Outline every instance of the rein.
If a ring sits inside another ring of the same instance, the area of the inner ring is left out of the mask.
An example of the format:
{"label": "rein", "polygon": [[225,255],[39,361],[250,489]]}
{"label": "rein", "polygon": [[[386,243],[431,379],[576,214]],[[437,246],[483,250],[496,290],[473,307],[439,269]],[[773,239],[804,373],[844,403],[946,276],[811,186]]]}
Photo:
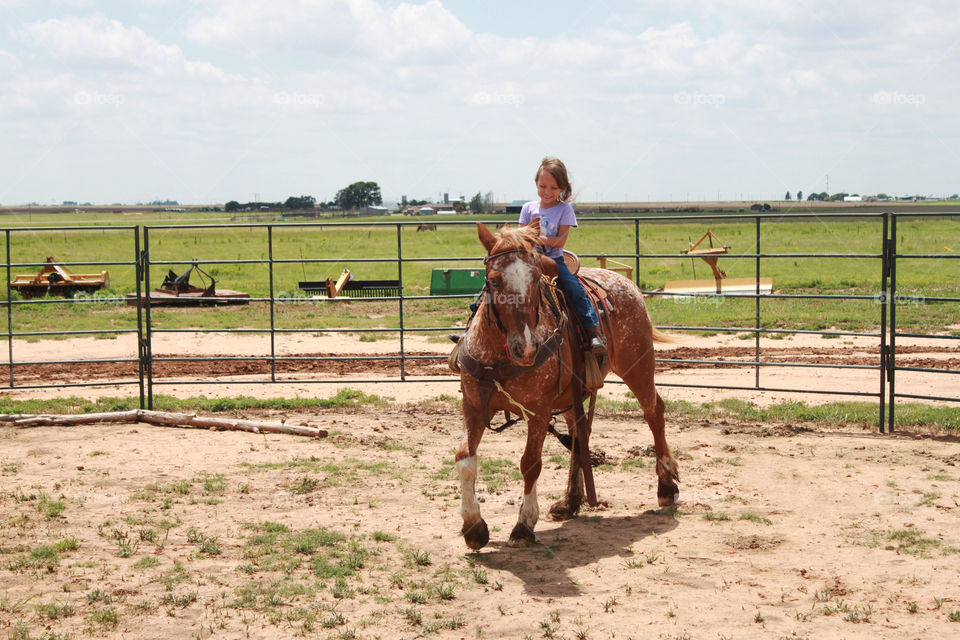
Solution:
{"label": "rein", "polygon": [[[485,364],[474,357],[463,347],[457,355],[457,363],[460,367],[477,380],[480,389],[481,401],[481,411],[485,426],[491,430],[489,404],[495,390],[504,393],[510,402],[519,408],[522,419],[527,419],[529,411],[507,393],[503,388],[501,383],[536,369],[555,355],[562,358],[561,349],[566,331],[566,318],[561,312],[551,285],[540,279],[537,307],[537,321],[539,325],[540,307],[545,297],[559,325],[548,338],[539,346],[533,363],[529,365],[519,365],[510,360],[505,362]],[[506,334],[488,290],[486,302],[500,332]],[[562,389],[562,362],[558,372],[558,393]],[[519,250],[511,250],[487,256],[491,258],[510,253],[519,252]],[[497,430],[502,430],[516,421],[508,421],[508,424]]]}

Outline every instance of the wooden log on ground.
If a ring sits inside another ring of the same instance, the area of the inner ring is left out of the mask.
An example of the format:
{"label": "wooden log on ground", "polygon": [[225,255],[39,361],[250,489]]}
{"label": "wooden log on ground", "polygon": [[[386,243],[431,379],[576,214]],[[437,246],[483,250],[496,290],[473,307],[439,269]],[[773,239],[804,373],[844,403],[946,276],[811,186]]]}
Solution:
{"label": "wooden log on ground", "polygon": [[67,415],[26,415],[20,414],[0,417],[0,421],[9,422],[19,427],[54,426],[70,426],[108,422],[143,422],[159,426],[170,426],[190,428],[207,428],[244,431],[254,433],[277,433],[313,437],[325,437],[329,433],[325,430],[312,427],[289,425],[281,423],[264,423],[246,420],[205,417],[189,414],[144,410],[130,410],[130,411]]}

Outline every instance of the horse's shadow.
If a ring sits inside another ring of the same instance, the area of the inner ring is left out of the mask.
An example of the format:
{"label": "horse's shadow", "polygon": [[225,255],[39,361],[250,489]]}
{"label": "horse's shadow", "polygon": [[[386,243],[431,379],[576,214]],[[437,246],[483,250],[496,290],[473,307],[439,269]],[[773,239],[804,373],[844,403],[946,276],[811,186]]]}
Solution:
{"label": "horse's shadow", "polygon": [[[550,597],[566,597],[582,595],[582,590],[568,572],[572,568],[586,566],[608,557],[619,556],[626,562],[637,556],[630,546],[652,535],[659,535],[675,529],[678,523],[675,516],[649,511],[639,515],[612,517],[580,517],[569,520],[551,528],[543,528],[537,532],[537,542],[529,547],[509,547],[504,540],[491,541],[487,548],[470,556],[475,562],[487,568],[510,572],[524,582],[526,592],[532,595]],[[549,525],[547,520],[541,527]]]}

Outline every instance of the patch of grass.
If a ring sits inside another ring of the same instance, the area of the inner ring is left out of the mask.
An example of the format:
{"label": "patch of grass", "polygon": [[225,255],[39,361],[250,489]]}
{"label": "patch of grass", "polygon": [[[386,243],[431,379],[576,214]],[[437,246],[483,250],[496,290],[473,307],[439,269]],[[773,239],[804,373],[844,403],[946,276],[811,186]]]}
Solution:
{"label": "patch of grass", "polygon": [[923,531],[915,528],[894,530],[890,531],[887,535],[887,539],[894,544],[887,547],[889,549],[894,550],[898,553],[905,553],[909,555],[922,556],[926,556],[934,549],[940,549],[943,542],[935,538],[926,538]]}
{"label": "patch of grass", "polygon": [[502,458],[485,458],[481,457],[479,460],[478,470],[480,479],[486,486],[489,491],[496,493],[502,491],[509,482],[516,482],[523,478],[515,461],[509,460]]}
{"label": "patch of grass", "polygon": [[145,556],[136,562],[133,566],[138,569],[144,570],[156,567],[160,565],[160,560],[155,556]]}
{"label": "patch of grass", "polygon": [[27,553],[17,555],[7,564],[6,568],[14,572],[32,569],[51,571],[57,567],[61,554],[79,549],[79,544],[75,538],[68,538],[49,545],[42,545],[31,550]]}
{"label": "patch of grass", "polygon": [[113,630],[119,625],[119,616],[113,608],[107,608],[105,609],[93,611],[90,615],[91,622],[105,629]]}
{"label": "patch of grass", "polygon": [[[159,394],[154,395],[154,408],[163,411],[232,412],[255,409],[272,410],[303,410],[366,406],[384,406],[393,400],[358,390],[345,388],[328,398],[272,398],[266,399],[241,396],[230,398],[208,398],[202,397],[180,398]],[[92,401],[74,395],[65,398],[20,400],[4,397],[0,399],[0,414],[42,414],[46,413],[61,414],[81,414],[133,410],[139,408],[139,398],[103,397]]]}
{"label": "patch of grass", "polygon": [[200,553],[206,555],[219,555],[223,552],[218,543],[218,538],[207,535],[196,527],[192,527],[187,530],[186,534],[188,542],[196,545]]}
{"label": "patch of grass", "polygon": [[730,516],[727,513],[708,511],[703,514],[703,519],[709,521],[713,522],[726,521],[730,520]]}
{"label": "patch of grass", "polygon": [[35,605],[34,609],[38,616],[51,620],[56,620],[60,618],[73,616],[76,612],[74,606],[67,604],[62,604],[57,602]]}
{"label": "patch of grass", "polygon": [[[729,398],[721,401],[698,404],[684,401],[667,401],[667,414],[682,415],[702,419],[733,418],[759,422],[791,424],[801,422],[829,425],[854,425],[862,427],[877,427],[878,415],[875,403],[859,402],[839,402],[810,406],[798,401],[787,401],[764,408],[740,399]],[[918,426],[944,430],[960,430],[960,411],[953,407],[938,407],[917,403],[898,404],[894,425],[903,428]],[[636,405],[624,408],[636,410]]]}
{"label": "patch of grass", "polygon": [[751,521],[759,524],[772,525],[772,520],[769,519],[750,512],[742,513],[738,518],[740,520]]}
{"label": "patch of grass", "polygon": [[56,500],[52,499],[46,494],[41,491],[36,507],[39,512],[48,520],[59,517],[66,508],[66,502],[62,498]]}

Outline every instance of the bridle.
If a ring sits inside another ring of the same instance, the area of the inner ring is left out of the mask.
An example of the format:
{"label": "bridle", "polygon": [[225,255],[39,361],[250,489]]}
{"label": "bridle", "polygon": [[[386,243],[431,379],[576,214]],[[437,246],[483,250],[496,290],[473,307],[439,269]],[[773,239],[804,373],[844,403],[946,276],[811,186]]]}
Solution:
{"label": "bridle", "polygon": [[[535,311],[535,326],[540,324],[540,309],[545,296],[544,285],[542,281],[543,270],[539,252],[529,252],[521,248],[512,248],[488,255],[482,260],[486,269],[494,259],[516,253],[537,255],[537,265],[539,269],[537,304]],[[492,315],[496,326],[506,338],[507,332],[501,320],[495,301],[495,294],[490,291],[495,288],[488,277],[485,277],[484,296],[488,313]],[[549,302],[554,303],[553,297],[548,297]],[[508,359],[510,358],[509,349],[506,349]]]}

